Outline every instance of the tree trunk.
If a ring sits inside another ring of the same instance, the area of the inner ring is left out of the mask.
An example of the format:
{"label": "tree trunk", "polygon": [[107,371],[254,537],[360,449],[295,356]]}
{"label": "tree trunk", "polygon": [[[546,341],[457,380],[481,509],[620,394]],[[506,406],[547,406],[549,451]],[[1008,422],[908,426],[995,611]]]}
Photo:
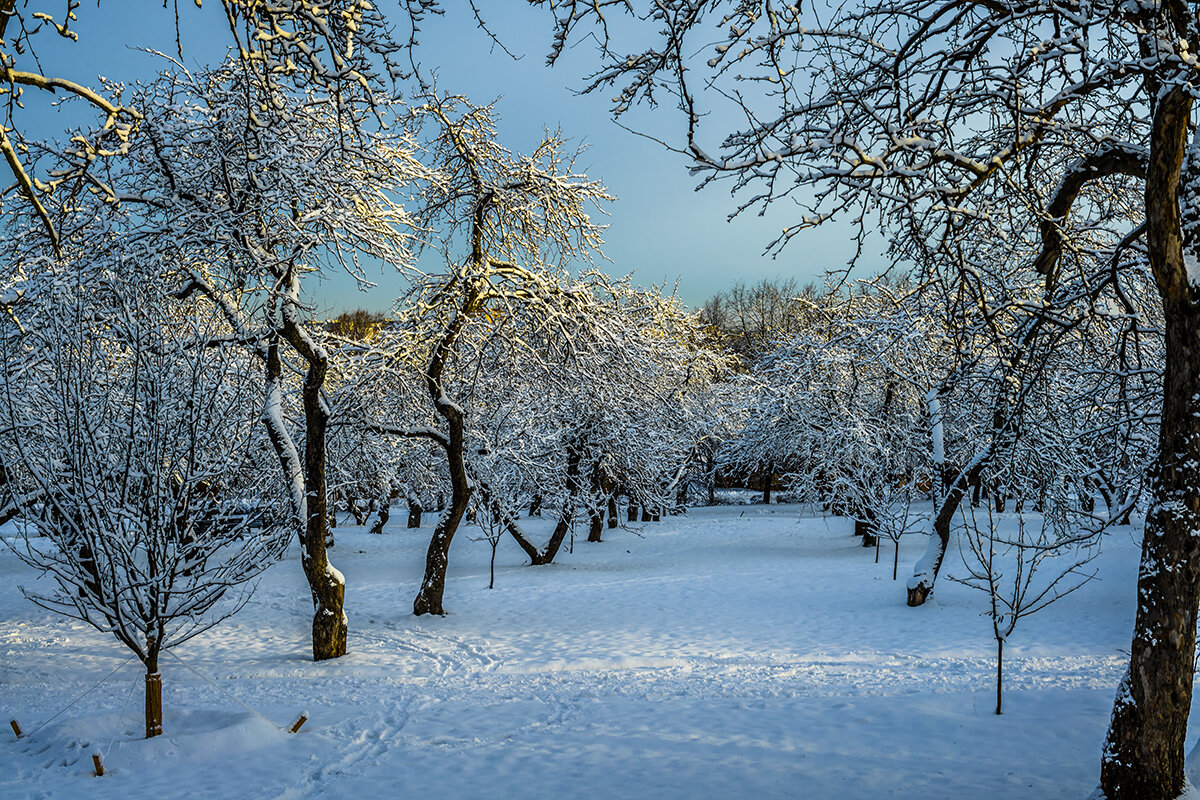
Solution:
{"label": "tree trunk", "polygon": [[645,523],[652,521],[652,512],[650,506],[647,504],[643,504],[641,508],[641,522]]}
{"label": "tree trunk", "polygon": [[715,493],[716,473],[715,475],[715,455],[710,452],[707,458],[706,482],[708,498],[708,505],[712,506],[716,504]]}
{"label": "tree trunk", "polygon": [[[950,538],[953,517],[966,495],[969,469],[958,472],[936,512],[932,528],[933,535],[926,552],[919,561],[907,585],[907,606],[914,607],[922,605],[932,593]],[[993,445],[990,445],[975,456],[975,462],[990,457]]]}
{"label": "tree trunk", "polygon": [[344,578],[329,562],[326,550],[328,545],[326,463],[326,438],[329,410],[321,395],[328,364],[324,352],[316,351],[309,361],[303,392],[306,432],[304,453],[307,517],[304,547],[308,557],[302,559],[309,584],[317,601],[312,626],[314,660],[319,661],[343,656],[347,650],[348,622],[344,609]]}
{"label": "tree trunk", "polygon": [[636,523],[638,520],[638,502],[630,495],[627,510],[627,518],[630,523]]}
{"label": "tree trunk", "polygon": [[877,537],[874,532],[874,525],[870,520],[864,519],[855,519],[854,530],[854,535],[861,537],[861,546],[866,548],[875,546]]}
{"label": "tree trunk", "polygon": [[589,513],[589,532],[587,541],[597,543],[602,541],[602,534],[604,527],[604,518],[605,512],[603,507],[591,509]]}
{"label": "tree trunk", "polygon": [[1162,95],[1154,112],[1146,191],[1147,246],[1151,265],[1163,301],[1166,330],[1166,352],[1158,463],[1155,469],[1152,505],[1146,519],[1137,589],[1137,610],[1128,668],[1118,690],[1102,758],[1100,785],[1108,800],[1164,800],[1178,797],[1184,786],[1184,746],[1193,688],[1197,604],[1200,599],[1200,543],[1197,538],[1200,516],[1200,288],[1190,284],[1184,262],[1179,203],[1179,188],[1192,104],[1186,90],[1176,87]]}
{"label": "tree trunk", "polygon": [[762,501],[765,506],[771,504],[772,491],[773,473],[774,465],[768,465],[763,480],[763,494]]}
{"label": "tree trunk", "polygon": [[996,684],[996,702],[995,715],[1002,715],[1002,696],[1003,674],[1003,649],[1004,639],[997,637],[997,661]]}
{"label": "tree trunk", "polygon": [[145,676],[145,735],[147,739],[163,734],[162,707],[162,678],[155,665],[152,672],[151,667],[147,667],[147,672]]}
{"label": "tree trunk", "polygon": [[608,528],[613,529],[617,528],[620,523],[619,516],[619,512],[616,494],[609,494],[607,501],[607,506],[608,510],[607,517],[607,522]]}
{"label": "tree trunk", "polygon": [[542,499],[541,495],[534,495],[530,503],[528,514],[529,517],[537,516],[541,517]]}
{"label": "tree trunk", "polygon": [[451,481],[451,495],[449,508],[440,517],[432,535],[427,551],[425,572],[422,584],[413,604],[414,614],[419,616],[424,614],[445,615],[443,600],[449,549],[453,538],[469,506],[472,490],[466,472],[464,456],[464,427],[462,417],[455,408],[447,408],[443,416],[447,419],[450,434],[445,448]]}
{"label": "tree trunk", "polygon": [[264,413],[269,435],[291,489],[293,509],[300,523],[301,562],[313,600],[312,642],[314,661],[335,658],[345,654],[348,623],[344,610],[344,578],[328,561],[326,546],[328,509],[327,501],[325,435],[330,411],[320,395],[328,365],[326,353],[318,347],[291,321],[286,321],[281,332],[309,364],[303,388],[306,435],[302,469],[296,448],[282,422],[282,364],[277,341],[269,343],[267,357],[267,408]]}
{"label": "tree trunk", "polygon": [[376,518],[370,530],[371,534],[382,534],[384,527],[390,519],[390,510],[392,498],[386,495],[380,501]]}
{"label": "tree trunk", "polygon": [[421,524],[423,508],[418,500],[409,500],[407,526],[410,529],[420,528]]}

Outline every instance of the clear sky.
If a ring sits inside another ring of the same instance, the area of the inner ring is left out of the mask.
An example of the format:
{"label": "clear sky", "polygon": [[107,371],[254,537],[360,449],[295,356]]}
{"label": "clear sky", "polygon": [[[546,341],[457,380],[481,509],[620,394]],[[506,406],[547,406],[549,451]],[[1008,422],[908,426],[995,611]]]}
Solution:
{"label": "clear sky", "polygon": [[[840,268],[854,252],[848,225],[837,224],[801,234],[778,258],[763,257],[762,252],[783,226],[796,221],[789,207],[774,207],[766,217],[748,216],[725,222],[735,203],[720,184],[697,193],[685,158],[621,128],[610,119],[608,95],[577,95],[594,54],[586,42],[574,47],[554,70],[544,64],[550,41],[549,17],[519,0],[486,3],[489,23],[518,61],[495,47],[464,10],[466,2],[447,0],[447,15],[427,20],[417,55],[426,70],[436,71],[439,89],[464,94],[479,103],[497,101],[501,142],[512,151],[529,151],[547,128],[561,128],[566,135],[589,146],[581,164],[591,177],[603,180],[617,199],[610,207],[606,271],[618,276],[632,271],[638,284],[678,284],[680,298],[693,305],[738,281],[753,282],[782,275],[820,282],[825,269]],[[133,48],[148,47],[169,52],[175,51],[175,17],[170,9],[146,0],[106,0],[98,7],[86,2],[77,10],[79,43],[56,43],[42,50],[44,69],[84,83],[99,74],[124,82],[146,77],[159,68],[157,59]],[[220,5],[210,0],[201,10],[182,0],[178,3],[185,64],[219,60],[229,40]],[[380,286],[361,294],[348,277],[335,276],[316,288],[318,314],[358,307],[384,311],[402,290],[403,280],[393,271],[381,268],[371,276]],[[640,114],[630,121],[667,140],[677,140],[684,121],[666,105],[653,115]],[[29,119],[46,132],[62,127],[64,116],[38,106],[39,99],[28,96]],[[882,269],[882,244],[877,241],[861,263],[862,275]],[[41,35],[39,45],[51,45],[50,36]],[[395,0],[381,0],[385,14]]]}

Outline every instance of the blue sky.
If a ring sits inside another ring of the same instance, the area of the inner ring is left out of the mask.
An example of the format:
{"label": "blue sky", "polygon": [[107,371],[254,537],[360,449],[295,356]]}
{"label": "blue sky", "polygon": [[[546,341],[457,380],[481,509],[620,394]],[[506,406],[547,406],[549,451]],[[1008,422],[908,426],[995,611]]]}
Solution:
{"label": "blue sky", "polygon": [[[439,89],[464,94],[481,103],[497,101],[501,142],[511,150],[526,151],[535,146],[545,128],[561,128],[566,135],[589,146],[580,164],[591,177],[603,180],[618,199],[609,209],[605,270],[618,276],[632,271],[638,284],[678,284],[680,298],[693,306],[737,281],[753,282],[782,275],[820,282],[825,269],[842,267],[853,251],[849,225],[837,224],[802,234],[777,258],[763,257],[762,252],[783,226],[796,220],[789,207],[777,206],[766,217],[748,216],[725,222],[735,204],[727,190],[718,185],[697,193],[686,159],[621,128],[608,117],[608,96],[576,94],[591,63],[592,49],[585,42],[572,49],[554,70],[544,64],[551,36],[547,16],[518,0],[485,4],[493,16],[488,21],[518,61],[493,46],[455,0],[449,0],[447,16],[427,20],[417,55],[425,68],[436,72]],[[79,43],[41,42],[44,69],[84,83],[101,74],[113,80],[132,81],[155,72],[157,59],[134,48],[145,47],[175,51],[175,17],[170,9],[145,0],[107,0],[98,7],[86,2],[77,10]],[[403,289],[403,278],[382,266],[371,271],[378,288],[362,294],[347,276],[333,276],[313,289],[318,315],[358,307],[384,311]],[[219,5],[211,0],[200,10],[190,2],[179,2],[181,36],[186,64],[213,62],[222,56],[229,36]],[[628,122],[665,140],[677,140],[684,121],[665,105],[654,114],[639,114]],[[63,116],[38,105],[41,100],[27,95],[28,119],[47,132],[62,126]],[[861,264],[861,276],[882,268],[882,245],[877,242]],[[385,14],[394,0],[382,0]]]}

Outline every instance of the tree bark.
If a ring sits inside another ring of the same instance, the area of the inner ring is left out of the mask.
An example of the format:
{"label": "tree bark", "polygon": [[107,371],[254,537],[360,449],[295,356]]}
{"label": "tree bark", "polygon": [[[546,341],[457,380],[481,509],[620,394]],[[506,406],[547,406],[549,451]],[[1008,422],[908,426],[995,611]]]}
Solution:
{"label": "tree bark", "polygon": [[163,734],[162,711],[162,680],[161,675],[157,670],[156,666],[151,673],[149,666],[145,678],[145,735],[147,739]]}
{"label": "tree bark", "polygon": [[616,494],[609,494],[607,501],[607,525],[609,529],[614,529],[618,527],[620,523],[619,516],[619,512]]}
{"label": "tree bark", "polygon": [[1108,800],[1164,800],[1178,797],[1184,787],[1184,745],[1193,687],[1197,606],[1200,595],[1200,441],[1200,288],[1190,284],[1184,259],[1179,194],[1192,102],[1186,90],[1178,87],[1163,93],[1154,112],[1146,191],[1147,244],[1151,266],[1163,300],[1166,331],[1166,353],[1158,462],[1154,475],[1152,504],[1146,519],[1137,589],[1137,610],[1128,668],[1118,690],[1101,763],[1101,788]]}
{"label": "tree bark", "polygon": [[304,450],[307,519],[302,552],[302,564],[316,603],[312,627],[314,660],[319,661],[343,656],[347,650],[348,622],[344,609],[344,579],[328,560],[327,549],[329,534],[327,522],[326,436],[330,411],[321,395],[328,367],[328,358],[322,349],[315,347],[298,330],[295,325],[288,323],[282,332],[296,350],[304,356],[309,365],[303,388],[306,436]]}
{"label": "tree bark", "polygon": [[451,495],[449,507],[439,520],[430,541],[427,551],[424,579],[413,605],[414,614],[419,616],[425,614],[445,615],[443,600],[449,549],[453,538],[468,508],[472,491],[466,472],[464,456],[464,426],[462,416],[456,409],[447,407],[443,415],[448,423],[449,436],[445,447],[451,481]]}
{"label": "tree bark", "polygon": [[277,341],[272,341],[268,348],[266,364],[269,409],[265,415],[269,435],[291,489],[293,508],[300,525],[301,562],[314,604],[312,639],[314,661],[335,658],[345,654],[348,624],[344,609],[344,581],[341,575],[329,562],[326,549],[328,507],[327,502],[325,437],[330,412],[320,396],[328,364],[324,351],[314,345],[293,322],[287,320],[280,331],[309,364],[303,389],[306,435],[303,465],[298,463],[299,457],[287,431],[281,428],[282,363]]}

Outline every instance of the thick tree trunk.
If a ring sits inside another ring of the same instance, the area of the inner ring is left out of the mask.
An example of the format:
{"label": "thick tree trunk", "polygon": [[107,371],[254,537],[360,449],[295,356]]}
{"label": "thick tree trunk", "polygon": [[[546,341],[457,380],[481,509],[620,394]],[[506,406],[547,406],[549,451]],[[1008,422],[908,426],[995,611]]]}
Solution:
{"label": "thick tree trunk", "polygon": [[420,528],[421,524],[423,508],[418,500],[409,500],[407,526],[409,529]]}
{"label": "thick tree trunk", "polygon": [[607,501],[607,522],[608,528],[613,529],[617,528],[620,523],[619,516],[619,512],[616,494],[609,494]]}
{"label": "thick tree trunk", "polygon": [[390,509],[392,498],[385,495],[380,501],[377,515],[371,528],[369,533],[376,534],[382,534],[385,526],[390,518]]}
{"label": "thick tree trunk", "polygon": [[328,545],[326,463],[326,435],[329,411],[321,395],[328,364],[324,352],[318,351],[310,358],[303,391],[306,432],[304,453],[307,515],[304,549],[308,558],[301,557],[316,603],[312,627],[314,660],[319,661],[343,656],[347,650],[348,622],[344,609],[344,579],[329,561],[326,550]]}
{"label": "thick tree trunk", "polygon": [[301,562],[315,607],[312,625],[312,642],[314,661],[335,658],[346,654],[348,622],[344,610],[344,578],[329,562],[327,555],[328,508],[327,501],[325,437],[329,413],[321,393],[328,365],[326,353],[318,347],[291,321],[286,321],[281,331],[291,345],[305,358],[309,365],[303,388],[306,435],[302,468],[295,447],[282,423],[281,406],[283,369],[277,341],[269,344],[266,364],[268,395],[264,416],[270,437],[290,486],[294,511],[300,519]]}
{"label": "thick tree trunk", "polygon": [[627,510],[627,518],[629,523],[634,523],[638,522],[638,517],[639,509],[637,501],[631,496],[629,498]]}
{"label": "thick tree trunk", "polygon": [[874,524],[869,520],[856,518],[854,522],[854,535],[861,537],[861,543],[862,547],[874,547],[877,541],[877,537],[874,532]]}
{"label": "thick tree trunk", "polygon": [[1151,264],[1163,301],[1166,330],[1166,352],[1158,463],[1155,471],[1152,503],[1146,519],[1137,589],[1137,610],[1128,668],[1117,693],[1101,765],[1101,788],[1108,800],[1164,800],[1178,797],[1184,786],[1184,746],[1193,688],[1197,607],[1200,596],[1200,374],[1200,288],[1190,284],[1184,261],[1178,196],[1192,101],[1185,90],[1176,87],[1162,96],[1155,111],[1146,186],[1147,245]]}

